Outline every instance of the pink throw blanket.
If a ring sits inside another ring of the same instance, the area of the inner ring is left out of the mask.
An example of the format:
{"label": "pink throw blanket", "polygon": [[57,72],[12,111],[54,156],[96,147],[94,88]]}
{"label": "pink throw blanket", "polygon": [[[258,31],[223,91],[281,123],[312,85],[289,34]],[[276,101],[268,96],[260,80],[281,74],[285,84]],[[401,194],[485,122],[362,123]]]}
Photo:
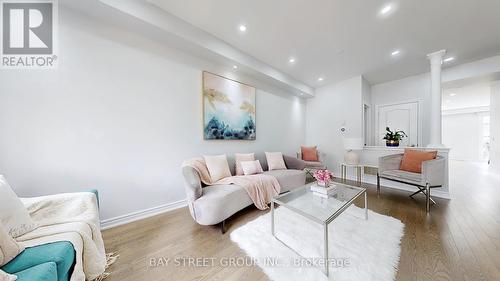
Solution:
{"label": "pink throw blanket", "polygon": [[196,158],[185,161],[182,166],[188,166],[194,168],[198,173],[202,182],[207,185],[232,185],[232,184],[240,186],[244,188],[254,204],[258,209],[263,210],[268,208],[267,204],[271,202],[271,199],[279,194],[281,188],[276,178],[270,175],[260,174],[244,176],[235,176],[224,178],[216,182],[212,182],[207,168],[203,158]]}
{"label": "pink throw blanket", "polygon": [[270,203],[272,198],[276,196],[280,193],[280,186],[278,182],[275,177],[269,175],[261,174],[254,174],[256,175],[239,176],[235,176],[224,178],[220,180],[215,183],[216,185],[225,184],[232,184],[236,185],[241,186],[245,189],[256,207],[261,210],[264,210],[268,208],[268,203]]}

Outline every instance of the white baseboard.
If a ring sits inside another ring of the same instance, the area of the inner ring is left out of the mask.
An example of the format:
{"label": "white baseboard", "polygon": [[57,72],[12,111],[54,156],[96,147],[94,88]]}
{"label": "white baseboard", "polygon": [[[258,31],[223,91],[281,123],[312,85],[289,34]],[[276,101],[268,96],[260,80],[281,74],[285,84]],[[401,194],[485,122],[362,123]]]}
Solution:
{"label": "white baseboard", "polygon": [[140,220],[160,214],[177,209],[187,206],[187,202],[186,199],[170,203],[143,210],[116,217],[104,220],[101,221],[101,229],[103,230],[108,229],[129,223]]}

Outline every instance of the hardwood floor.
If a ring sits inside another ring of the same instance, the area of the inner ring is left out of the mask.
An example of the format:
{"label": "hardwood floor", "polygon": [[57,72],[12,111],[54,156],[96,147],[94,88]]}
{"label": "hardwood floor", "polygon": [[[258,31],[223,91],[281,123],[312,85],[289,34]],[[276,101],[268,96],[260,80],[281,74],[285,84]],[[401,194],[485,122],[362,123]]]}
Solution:
{"label": "hardwood floor", "polygon": [[[381,195],[377,198],[375,187],[370,185],[368,189],[369,199],[369,208],[373,211],[400,219],[405,225],[405,233],[401,245],[401,257],[396,280],[475,280],[500,280],[500,174],[490,173],[486,165],[461,162],[451,162],[450,167],[450,181],[452,200],[435,199],[439,205],[432,206],[431,215],[425,213],[425,199],[422,195],[415,200],[408,198],[408,193],[389,189],[382,189]],[[108,230],[103,233],[107,251],[117,251],[121,258],[109,269],[114,273],[106,280],[110,281],[169,280],[268,280],[265,274],[256,266],[245,267],[232,266],[228,267],[216,266],[188,265],[188,258],[208,258],[247,257],[229,238],[230,232],[239,226],[263,214],[263,212],[250,207],[235,215],[227,222],[228,232],[222,236],[218,227],[206,227],[197,225],[190,216],[187,208],[181,209],[141,221]],[[171,259],[167,266],[149,266],[152,258],[157,265],[160,258]],[[179,266],[179,261],[185,261],[187,266]],[[363,201],[355,202],[359,206],[363,206]],[[199,264],[203,260],[196,260]]]}

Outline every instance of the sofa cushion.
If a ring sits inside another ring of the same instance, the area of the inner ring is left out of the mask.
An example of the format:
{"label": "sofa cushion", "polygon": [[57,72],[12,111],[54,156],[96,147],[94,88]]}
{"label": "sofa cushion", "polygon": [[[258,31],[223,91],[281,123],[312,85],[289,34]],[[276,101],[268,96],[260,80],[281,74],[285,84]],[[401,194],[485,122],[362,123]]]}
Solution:
{"label": "sofa cushion", "polygon": [[[6,272],[17,275],[17,273],[44,263],[53,263],[56,267],[56,280],[63,281],[69,280],[73,269],[73,265],[75,261],[75,251],[73,246],[70,242],[65,241],[55,242],[27,248],[13,260],[1,268]],[[41,280],[39,279],[23,279],[26,280]]]}
{"label": "sofa cushion", "polygon": [[321,162],[309,161],[305,161],[306,168],[325,168],[325,165]]}
{"label": "sofa cushion", "polygon": [[[303,169],[306,168],[306,163],[304,160],[289,156],[285,155],[283,155],[283,158],[285,162],[287,169],[301,170],[305,170]],[[264,168],[263,166],[264,170],[267,170]]]}
{"label": "sofa cushion", "polygon": [[53,262],[48,262],[46,263],[40,264],[24,270],[14,274],[18,277],[17,281],[58,281],[57,270],[57,265]]}
{"label": "sofa cushion", "polygon": [[245,207],[254,204],[243,187],[236,185],[214,185],[203,188],[203,195],[194,202],[194,215],[197,222],[203,225],[211,225],[219,223]]}
{"label": "sofa cushion", "polygon": [[31,231],[36,228],[36,224],[31,218],[27,210],[21,201],[14,192],[5,178],[0,174],[0,223],[2,223],[9,235],[15,238],[24,234]]}
{"label": "sofa cushion", "polygon": [[301,186],[305,185],[306,175],[305,171],[289,169],[287,170],[279,170],[265,171],[263,174],[274,176],[278,181],[281,187],[281,193],[294,189]]}
{"label": "sofa cushion", "polygon": [[416,173],[400,170],[388,170],[381,173],[380,176],[384,178],[394,179],[400,181],[407,182],[413,184],[421,184],[422,180],[422,176],[420,173]]}

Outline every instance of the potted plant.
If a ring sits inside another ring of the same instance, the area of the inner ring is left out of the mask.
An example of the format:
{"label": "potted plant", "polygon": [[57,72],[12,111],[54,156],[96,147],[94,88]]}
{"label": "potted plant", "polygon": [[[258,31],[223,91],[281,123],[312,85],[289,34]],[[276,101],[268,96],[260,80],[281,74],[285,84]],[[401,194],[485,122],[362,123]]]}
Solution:
{"label": "potted plant", "polygon": [[408,137],[404,131],[394,131],[396,132],[391,131],[389,127],[386,127],[386,133],[384,137],[382,138],[386,140],[386,146],[391,147],[398,147],[399,145],[399,141],[403,139],[404,137]]}
{"label": "potted plant", "polygon": [[333,179],[333,173],[328,170],[324,169],[325,170],[317,170],[313,173],[313,177],[317,180],[319,186],[327,187],[330,185],[330,181]]}

